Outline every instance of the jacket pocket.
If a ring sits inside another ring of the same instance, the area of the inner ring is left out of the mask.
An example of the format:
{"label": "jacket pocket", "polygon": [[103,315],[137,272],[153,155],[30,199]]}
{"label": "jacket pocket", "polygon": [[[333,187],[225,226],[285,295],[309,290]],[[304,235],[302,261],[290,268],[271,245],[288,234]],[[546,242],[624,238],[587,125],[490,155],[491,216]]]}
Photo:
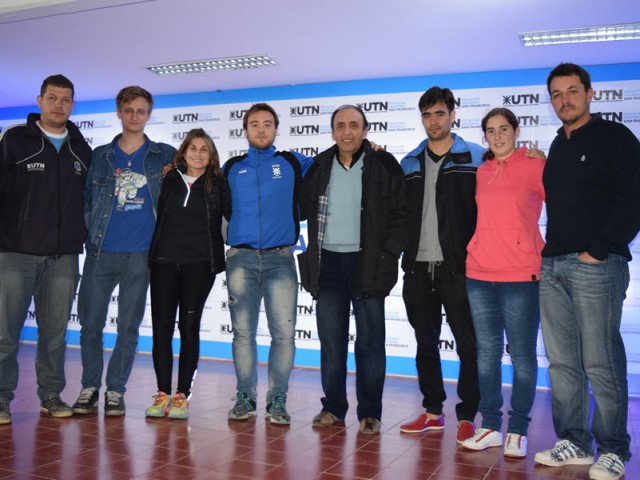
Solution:
{"label": "jacket pocket", "polygon": [[397,283],[398,273],[398,259],[394,256],[384,252],[381,252],[378,256],[376,270],[371,291],[372,296],[380,298],[388,296],[390,292]]}

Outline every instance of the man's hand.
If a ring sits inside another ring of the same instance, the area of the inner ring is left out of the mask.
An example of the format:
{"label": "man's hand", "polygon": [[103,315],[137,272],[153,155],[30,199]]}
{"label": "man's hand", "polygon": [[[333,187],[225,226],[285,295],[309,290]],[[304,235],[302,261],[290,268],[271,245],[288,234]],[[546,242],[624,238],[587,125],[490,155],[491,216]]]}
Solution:
{"label": "man's hand", "polygon": [[602,261],[592,257],[587,251],[583,252],[578,255],[578,259],[580,262],[587,263],[602,263]]}
{"label": "man's hand", "polygon": [[386,150],[380,145],[370,140],[369,142],[371,145],[373,151],[382,151]]}
{"label": "man's hand", "polygon": [[166,176],[173,167],[173,164],[171,163],[167,163],[163,168],[162,173],[162,177]]}
{"label": "man's hand", "polygon": [[546,155],[542,150],[530,148],[526,150],[525,155],[530,157],[537,158],[541,158],[546,160]]}

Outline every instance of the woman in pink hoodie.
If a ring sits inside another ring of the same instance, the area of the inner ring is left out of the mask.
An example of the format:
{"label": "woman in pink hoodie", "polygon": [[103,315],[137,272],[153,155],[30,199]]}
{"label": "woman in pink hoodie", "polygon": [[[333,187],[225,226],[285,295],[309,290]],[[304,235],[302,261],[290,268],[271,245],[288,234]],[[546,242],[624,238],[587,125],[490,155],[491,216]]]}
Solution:
{"label": "woman in pink hoodie", "polygon": [[489,149],[485,155],[485,162],[477,171],[476,199],[478,210],[476,231],[467,247],[468,253],[466,263],[467,289],[477,342],[479,379],[481,398],[479,409],[482,415],[482,426],[462,444],[466,449],[479,450],[503,445],[501,429],[503,397],[501,390],[505,331],[513,368],[513,385],[504,456],[519,458],[526,456],[526,438],[537,381],[537,363],[536,346],[539,324],[538,290],[542,248],[544,244],[538,225],[544,198],[542,179],[544,159],[529,157],[525,148],[516,149],[515,143],[520,132],[517,117],[507,108],[495,108],[484,117],[481,124]]}

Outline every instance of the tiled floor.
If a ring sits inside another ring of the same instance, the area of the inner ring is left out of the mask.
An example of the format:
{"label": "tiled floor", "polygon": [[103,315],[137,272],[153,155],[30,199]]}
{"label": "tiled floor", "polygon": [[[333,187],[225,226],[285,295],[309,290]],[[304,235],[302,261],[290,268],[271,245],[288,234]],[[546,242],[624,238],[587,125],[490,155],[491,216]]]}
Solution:
{"label": "tiled floor", "polygon": [[[143,355],[138,356],[128,387],[126,417],[111,418],[102,416],[102,403],[97,414],[58,419],[39,414],[33,365],[35,346],[24,344],[20,352],[20,386],[12,403],[13,425],[0,425],[0,479],[9,479],[220,479],[336,480],[347,479],[409,480],[414,479],[587,479],[588,466],[554,468],[535,466],[532,454],[552,445],[555,440],[550,415],[550,396],[548,391],[538,390],[529,437],[529,456],[523,460],[504,460],[499,448],[478,452],[467,452],[455,444],[455,383],[446,384],[450,399],[445,407],[449,423],[444,431],[414,435],[399,434],[399,424],[421,412],[416,380],[408,378],[387,378],[385,391],[382,435],[373,437],[359,434],[354,409],[349,412],[346,428],[313,429],[309,421],[320,409],[321,388],[318,370],[298,368],[292,373],[288,407],[293,418],[291,427],[266,425],[263,417],[266,367],[260,366],[260,416],[247,422],[228,422],[226,415],[231,406],[235,380],[232,363],[222,361],[201,361],[191,403],[189,420],[145,419],[144,412],[156,390],[151,357]],[[640,431],[640,399],[635,398],[630,401],[630,430],[634,458],[627,466],[627,480],[640,478],[638,435]],[[74,402],[80,389],[79,381],[81,369],[78,349],[69,349],[67,355],[68,386],[61,396],[69,403]],[[355,404],[353,379],[350,375],[349,394]]]}

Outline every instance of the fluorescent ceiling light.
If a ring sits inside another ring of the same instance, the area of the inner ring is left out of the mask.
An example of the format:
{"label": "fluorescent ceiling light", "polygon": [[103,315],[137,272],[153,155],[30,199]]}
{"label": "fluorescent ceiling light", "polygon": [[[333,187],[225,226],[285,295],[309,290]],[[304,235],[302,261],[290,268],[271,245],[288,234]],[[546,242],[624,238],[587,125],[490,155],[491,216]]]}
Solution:
{"label": "fluorescent ceiling light", "polygon": [[600,42],[620,40],[635,40],[640,39],[640,23],[633,24],[608,25],[578,28],[519,33],[523,46],[532,46],[558,44],[590,42]]}
{"label": "fluorescent ceiling light", "polygon": [[154,1],[156,0],[0,0],[0,24],[16,22],[58,15],[88,11],[118,6]]}
{"label": "fluorescent ceiling light", "polygon": [[159,65],[147,66],[145,68],[154,73],[161,75],[165,75],[189,73],[202,73],[215,71],[260,68],[274,66],[278,66],[277,62],[267,55],[249,55],[245,56],[203,60],[185,61],[176,63]]}

